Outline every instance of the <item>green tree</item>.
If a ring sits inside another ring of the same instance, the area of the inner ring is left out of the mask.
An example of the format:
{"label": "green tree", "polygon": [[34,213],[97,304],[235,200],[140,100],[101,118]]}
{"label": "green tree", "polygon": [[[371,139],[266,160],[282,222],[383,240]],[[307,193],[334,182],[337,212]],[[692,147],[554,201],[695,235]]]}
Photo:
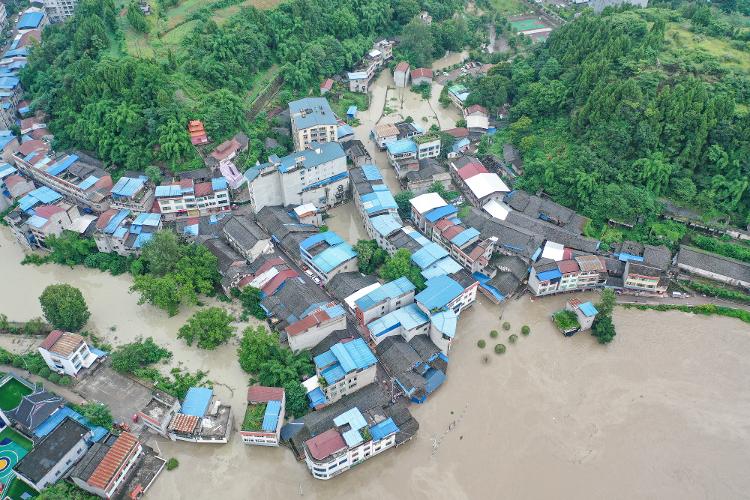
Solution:
{"label": "green tree", "polygon": [[161,170],[159,167],[152,165],[145,167],[144,172],[145,174],[153,184],[158,185],[161,183],[163,178]]}
{"label": "green tree", "polygon": [[75,409],[93,425],[103,427],[108,429],[112,429],[113,419],[109,407],[105,404],[93,402],[90,402],[79,406]]}
{"label": "green tree", "polygon": [[134,373],[160,361],[170,359],[172,355],[170,351],[157,345],[150,336],[144,340],[137,340],[131,343],[125,344],[117,347],[111,354],[112,367],[117,371],[121,373]]}
{"label": "green tree", "polygon": [[297,418],[305,415],[309,408],[305,389],[299,381],[289,380],[283,386],[285,391],[287,412]]}
{"label": "green tree", "polygon": [[80,330],[86,323],[90,317],[90,313],[82,294],[78,289],[66,284],[57,284],[46,287],[39,299],[44,315],[48,322],[56,328],[66,331],[74,332]]}
{"label": "green tree", "polygon": [[244,330],[237,353],[240,365],[245,372],[252,373],[257,373],[260,369],[262,362],[270,358],[275,347],[278,346],[278,338],[271,333],[263,326],[261,325],[255,327],[248,327]]}
{"label": "green tree", "polygon": [[399,249],[393,255],[388,257],[383,265],[380,269],[380,277],[386,281],[392,281],[401,277],[407,277],[415,286],[419,291],[425,288],[425,280],[419,268],[411,262],[411,255],[407,249]]}
{"label": "green tree", "polygon": [[244,310],[256,318],[262,320],[266,318],[265,312],[261,306],[261,290],[250,286],[247,286],[241,290],[239,298]]}
{"label": "green tree", "polygon": [[149,273],[156,276],[163,276],[173,270],[183,253],[178,236],[175,232],[167,230],[163,230],[155,233],[153,237],[144,245],[141,254],[141,258],[144,262]]}
{"label": "green tree", "polygon": [[360,240],[353,246],[358,255],[358,261],[359,271],[364,274],[372,274],[376,272],[385,261],[387,257],[387,252],[380,248],[375,240]]}
{"label": "green tree", "polygon": [[429,66],[433,58],[435,49],[434,45],[435,43],[432,31],[429,26],[417,19],[413,19],[404,29],[399,48],[411,64],[415,67],[424,67]]}
{"label": "green tree", "polygon": [[147,33],[149,29],[148,23],[144,14],[140,9],[138,2],[136,0],[132,0],[128,6],[126,16],[128,21],[134,30],[141,33]]}
{"label": "green tree", "polygon": [[72,484],[63,481],[59,481],[56,483],[50,485],[43,489],[41,493],[36,498],[40,500],[97,500],[99,496],[92,495]]}
{"label": "green tree", "polygon": [[601,293],[600,297],[600,301],[597,305],[598,314],[602,316],[607,316],[611,317],[614,307],[616,303],[616,296],[613,290],[609,288],[605,288]]}
{"label": "green tree", "polygon": [[616,334],[614,325],[610,316],[597,316],[592,326],[592,333],[597,339],[600,344],[606,344],[612,341]]}
{"label": "green tree", "polygon": [[394,198],[398,206],[398,213],[402,219],[409,219],[411,216],[411,207],[410,200],[415,196],[413,192],[408,190],[406,191],[401,191],[396,194]]}
{"label": "green tree", "polygon": [[212,307],[198,311],[179,329],[178,338],[184,338],[188,345],[192,345],[194,341],[197,341],[197,347],[204,349],[214,349],[221,344],[225,343],[233,336],[235,329],[231,324],[235,319],[223,309],[218,307]]}

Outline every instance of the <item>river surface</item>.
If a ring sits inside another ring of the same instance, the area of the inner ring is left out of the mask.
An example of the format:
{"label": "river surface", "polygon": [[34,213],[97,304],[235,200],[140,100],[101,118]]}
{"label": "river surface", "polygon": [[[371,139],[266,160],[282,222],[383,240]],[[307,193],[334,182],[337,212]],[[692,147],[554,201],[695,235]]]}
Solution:
{"label": "river surface", "polygon": [[[288,450],[244,446],[236,437],[227,445],[199,445],[152,440],[164,457],[176,457],[181,464],[176,470],[162,473],[147,496],[154,499],[223,498],[227,499],[330,498],[384,499],[585,498],[724,499],[747,498],[750,482],[746,469],[750,459],[750,356],[750,329],[738,320],[670,312],[616,310],[615,318],[618,334],[611,346],[599,346],[588,333],[565,339],[552,326],[548,316],[565,302],[564,296],[532,301],[525,297],[502,306],[493,305],[480,295],[476,304],[462,314],[446,382],[425,404],[411,407],[421,427],[414,439],[328,482],[316,481]],[[208,370],[218,395],[233,405],[235,426],[241,421],[247,377],[236,362],[236,341],[213,351],[201,351],[176,339],[176,332],[191,312],[187,310],[172,318],[149,306],[139,306],[135,297],[127,292],[131,280],[81,268],[20,266],[23,253],[3,227],[0,236],[3,286],[0,290],[0,311],[19,321],[41,315],[37,298],[46,285],[64,281],[81,289],[93,314],[88,327],[115,344],[148,335],[174,352],[174,364]],[[500,313],[512,326],[510,333],[518,333],[522,324],[528,324],[533,332],[512,346],[500,328]],[[501,330],[500,340],[509,348],[504,355],[494,355],[489,330]],[[488,347],[481,351],[475,344],[479,338],[487,339]]]}

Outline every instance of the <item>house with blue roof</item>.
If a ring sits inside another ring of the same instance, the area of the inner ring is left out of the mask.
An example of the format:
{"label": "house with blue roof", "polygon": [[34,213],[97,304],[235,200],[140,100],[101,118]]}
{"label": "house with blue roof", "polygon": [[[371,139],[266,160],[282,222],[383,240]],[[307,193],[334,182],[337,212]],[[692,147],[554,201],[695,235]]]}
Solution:
{"label": "house with blue roof", "polygon": [[583,331],[590,330],[597,315],[598,311],[592,302],[589,301],[583,302],[575,298],[567,301],[565,308],[567,310],[575,313],[580,327],[579,331]]}
{"label": "house with blue roof", "polygon": [[377,345],[378,358],[385,371],[392,377],[397,388],[414,403],[424,403],[443,383],[446,379],[448,356],[441,351],[427,336],[417,335],[407,342],[402,337],[390,337]]}
{"label": "house with blue roof", "polygon": [[266,206],[294,206],[311,204],[320,209],[332,207],[345,201],[349,191],[349,177],[345,151],[338,142],[313,142],[308,143],[310,148],[295,152],[283,157],[273,155],[268,158],[268,162],[253,166],[244,173],[251,205],[256,213]]}
{"label": "house with blue roof", "polygon": [[320,387],[326,399],[326,404],[334,403],[344,396],[352,393],[374,382],[377,369],[377,359],[365,341],[360,337],[345,339],[335,344],[328,350],[314,357],[316,373]]}
{"label": "house with blue roof", "polygon": [[339,273],[352,272],[358,269],[357,252],[338,235],[330,230],[322,233],[315,234],[304,239],[299,245],[301,260],[324,284]]}
{"label": "house with blue roof", "polygon": [[112,200],[110,206],[115,209],[126,209],[138,212],[149,212],[152,208],[154,201],[154,187],[145,175],[139,175],[137,176],[124,176],[119,179],[112,188],[111,193]]}
{"label": "house with blue roof", "polygon": [[243,442],[248,445],[269,446],[278,446],[280,441],[280,432],[285,418],[285,392],[283,388],[255,385],[248,388],[247,397],[247,406],[244,418],[239,431],[240,436]]}
{"label": "house with blue roof", "polygon": [[414,302],[415,288],[414,284],[406,277],[400,277],[373,290],[355,301],[355,314],[359,324],[363,327],[369,323],[404,306]]}
{"label": "house with blue roof", "polygon": [[31,7],[22,13],[19,18],[16,27],[19,32],[26,30],[39,29],[43,28],[49,22],[43,10],[35,7]]}
{"label": "house with blue roof", "polygon": [[416,335],[425,334],[429,333],[429,316],[425,313],[415,304],[409,304],[385,315],[367,324],[366,330],[372,341],[378,344],[387,338],[393,336],[400,336],[408,341]]}
{"label": "house with blue roof", "polygon": [[[190,387],[187,392],[184,399],[175,413],[173,406],[163,402],[164,407],[163,411],[172,413],[167,429],[169,439],[200,443],[207,443],[220,444],[228,441],[232,426],[231,406],[222,402],[215,397],[213,389],[204,387]],[[151,403],[157,400],[153,397]]]}
{"label": "house with blue roof", "polygon": [[125,208],[119,210],[112,208],[100,215],[96,223],[96,228],[93,235],[97,248],[100,252],[109,253],[113,252],[123,256],[138,255],[146,243],[151,240],[154,234],[162,228],[162,215],[158,213],[137,213]]}
{"label": "house with blue roof", "polygon": [[294,145],[296,151],[303,151],[311,148],[311,143],[337,142],[338,121],[326,98],[320,97],[309,97],[288,103],[289,107]]}

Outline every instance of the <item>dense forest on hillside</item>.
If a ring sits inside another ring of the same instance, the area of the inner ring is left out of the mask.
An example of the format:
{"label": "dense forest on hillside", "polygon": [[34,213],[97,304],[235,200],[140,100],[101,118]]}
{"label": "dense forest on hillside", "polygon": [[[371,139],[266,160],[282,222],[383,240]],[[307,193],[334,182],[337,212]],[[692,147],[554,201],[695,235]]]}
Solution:
{"label": "dense forest on hillside", "polygon": [[[520,148],[525,159],[524,174],[518,185],[531,191],[544,190],[561,203],[576,209],[593,219],[592,235],[601,236],[602,224],[610,219],[638,226],[643,233],[640,239],[659,238],[664,225],[656,222],[664,197],[712,216],[726,216],[741,226],[750,222],[750,118],[747,107],[750,95],[748,30],[725,26],[712,20],[712,11],[708,7],[678,11],[660,9],[609,11],[602,15],[587,13],[553,33],[545,44],[536,48],[529,57],[496,67],[487,78],[473,82],[473,100],[496,108],[506,96],[512,104],[511,123],[504,136]],[[704,39],[706,30],[719,38],[711,42],[726,44],[727,49],[715,55],[702,50],[690,50],[690,43]],[[691,32],[681,27],[686,15],[709,16],[689,24]]]}
{"label": "dense forest on hillside", "polygon": [[464,0],[289,0],[268,11],[245,7],[219,26],[209,15],[199,16],[198,23],[182,41],[179,51],[169,50],[165,57],[141,58],[119,53],[123,32],[113,0],[81,0],[74,17],[63,24],[51,26],[45,30],[41,45],[32,51],[29,64],[22,74],[23,83],[33,99],[33,107],[48,112],[57,147],[78,147],[97,154],[104,162],[121,168],[138,169],[159,161],[177,170],[200,165],[184,130],[188,119],[203,118],[209,135],[217,142],[240,130],[245,130],[251,138],[254,152],[260,158],[269,125],[264,119],[247,124],[245,94],[249,91],[253,77],[273,65],[280,65],[287,85],[292,92],[303,93],[317,88],[322,79],[350,68],[367,52],[377,37],[397,34],[421,9],[428,8],[435,19],[432,51],[438,54],[443,46],[452,47],[453,14],[464,5]]}

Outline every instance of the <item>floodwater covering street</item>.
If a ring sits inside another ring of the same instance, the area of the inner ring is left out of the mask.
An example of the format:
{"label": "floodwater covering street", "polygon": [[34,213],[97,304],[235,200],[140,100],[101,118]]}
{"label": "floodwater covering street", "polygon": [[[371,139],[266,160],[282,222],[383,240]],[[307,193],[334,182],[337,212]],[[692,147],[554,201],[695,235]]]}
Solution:
{"label": "floodwater covering street", "polygon": [[[413,440],[327,482],[313,480],[303,463],[297,463],[287,448],[268,449],[243,445],[235,434],[227,445],[201,445],[152,440],[165,458],[174,457],[181,463],[175,471],[164,471],[146,496],[156,499],[221,498],[225,499],[352,498],[362,499],[605,498],[741,498],[750,490],[746,465],[750,460],[750,356],[750,337],[746,324],[730,318],[693,316],[683,313],[616,309],[615,319],[618,335],[612,344],[600,347],[588,333],[566,339],[553,329],[548,315],[562,306],[567,296],[531,301],[527,296],[498,307],[480,295],[476,303],[461,315],[456,343],[451,353],[447,381],[425,404],[411,407],[421,427]],[[242,418],[247,377],[236,362],[236,342],[208,352],[187,346],[175,336],[190,310],[172,318],[150,306],[138,306],[136,297],[128,293],[130,279],[81,268],[20,266],[22,251],[4,227],[0,239],[3,285],[0,289],[0,312],[22,321],[41,314],[37,298],[46,285],[64,281],[81,289],[92,313],[89,328],[115,344],[148,335],[174,352],[174,364],[208,371],[220,398],[232,404],[235,429]],[[508,350],[503,356],[494,354],[488,332],[496,328]],[[518,333],[522,324],[528,324],[533,332],[512,345],[507,340],[508,333]],[[510,332],[501,331],[499,314],[512,325]],[[487,339],[488,347],[481,351],[475,344],[479,338]]]}

